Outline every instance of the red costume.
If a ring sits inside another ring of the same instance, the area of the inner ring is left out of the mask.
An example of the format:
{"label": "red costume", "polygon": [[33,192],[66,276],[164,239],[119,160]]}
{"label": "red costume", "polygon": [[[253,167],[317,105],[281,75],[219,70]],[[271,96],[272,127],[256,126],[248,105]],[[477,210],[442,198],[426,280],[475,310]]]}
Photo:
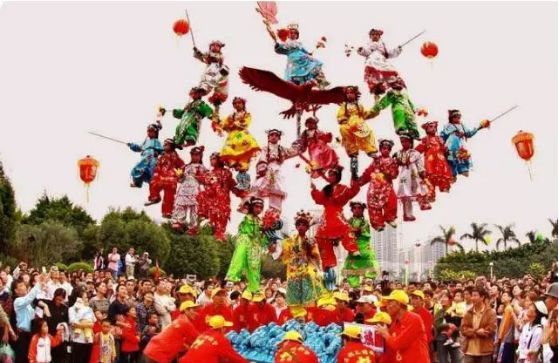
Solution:
{"label": "red costume", "polygon": [[197,196],[198,208],[198,215],[203,218],[207,218],[214,229],[214,236],[219,240],[225,239],[225,232],[231,213],[231,202],[230,193],[232,192],[238,196],[242,193],[236,187],[237,183],[234,179],[230,170],[222,166],[218,166],[207,172],[198,176],[197,178],[204,188]]}
{"label": "red costume", "polygon": [[289,308],[286,309],[282,310],[278,318],[277,324],[281,326],[282,325],[286,323],[288,321],[294,318]]}
{"label": "red costume", "polygon": [[427,179],[433,187],[433,191],[430,191],[431,197],[434,201],[434,187],[438,187],[441,192],[448,192],[453,178],[452,172],[446,156],[448,151],[442,138],[437,135],[437,122],[435,121],[421,125],[426,131],[428,135],[422,138],[420,144],[416,146],[416,150],[424,154],[424,161],[426,177]]}
{"label": "red costume", "polygon": [[[211,303],[205,306],[201,310],[199,314],[199,320],[205,324],[205,329],[209,329],[211,327],[208,325],[210,317],[217,315],[221,315],[225,320],[229,321],[233,321],[233,312],[230,306],[222,305],[218,305]],[[228,331],[232,329],[228,328],[225,330]]]}
{"label": "red costume", "polygon": [[386,343],[394,355],[395,361],[403,363],[429,363],[430,360],[427,341],[427,337],[421,317],[417,314],[405,311],[399,319],[393,319],[389,329],[389,335],[386,339]]}
{"label": "red costume", "polygon": [[345,322],[353,322],[354,320],[355,315],[353,311],[348,307],[344,307],[340,309],[338,308],[334,311],[335,315],[335,322],[340,325],[341,325]]}
{"label": "red costume", "polygon": [[165,151],[158,159],[155,167],[153,176],[150,182],[150,192],[148,205],[160,202],[161,200],[161,191],[164,192],[162,207],[162,213],[164,217],[171,217],[173,209],[178,179],[175,169],[182,169],[185,164],[174,149],[171,151]]}
{"label": "red costume", "polygon": [[291,341],[286,341],[281,344],[275,355],[274,363],[292,362],[303,363],[320,363],[315,353],[311,350],[299,342]]}
{"label": "red costume", "polygon": [[129,353],[136,352],[140,350],[139,344],[140,340],[138,334],[137,336],[136,318],[131,317],[126,315],[125,319],[128,327],[122,329],[121,352],[125,353]]}
{"label": "red costume", "polygon": [[248,331],[252,332],[261,326],[266,325],[272,322],[277,322],[277,318],[275,308],[271,304],[267,303],[262,304],[260,303],[253,303],[250,307],[250,318],[248,322]]}
{"label": "red costume", "polygon": [[169,363],[176,359],[178,353],[184,350],[185,346],[189,346],[195,341],[199,334],[199,332],[189,318],[184,315],[182,315],[165,328],[162,332],[152,337],[143,352],[143,354],[152,360],[161,363]]}
{"label": "red costume", "polygon": [[399,166],[395,159],[390,156],[375,156],[371,164],[364,172],[360,179],[361,186],[369,183],[367,195],[367,203],[370,222],[372,227],[376,230],[383,230],[386,223],[390,223],[396,220],[397,214],[397,198],[393,186],[393,181],[398,176],[399,170]]}
{"label": "red costume", "polygon": [[311,195],[316,204],[324,206],[323,220],[317,229],[316,238],[319,247],[323,270],[333,267],[337,265],[333,242],[340,240],[344,248],[350,253],[358,251],[358,247],[352,229],[343,216],[343,207],[353,198],[359,193],[359,184],[352,179],[351,188],[341,184],[334,184],[330,195],[326,195],[324,190],[312,189]]}
{"label": "red costume", "polygon": [[220,331],[211,329],[207,331],[199,336],[191,346],[187,353],[179,360],[179,363],[219,363],[223,362],[232,363],[249,363],[249,361],[245,359],[236,352],[227,338]]}
{"label": "red costume", "polygon": [[250,313],[251,307],[249,303],[242,303],[233,310],[233,330],[239,332],[243,329],[248,329],[248,324],[250,317]]}
{"label": "red costume", "polygon": [[338,363],[373,363],[376,361],[375,352],[370,348],[360,342],[350,341],[345,344],[338,353],[337,360]]}
{"label": "red costume", "polygon": [[308,313],[306,321],[314,321],[317,325],[322,326],[327,326],[332,323],[336,323],[337,317],[335,311],[331,311],[323,308],[314,307],[307,308]]}
{"label": "red costume", "polygon": [[420,307],[421,308],[415,309],[414,309],[413,313],[414,312],[420,316],[423,322],[427,338],[427,342],[430,344],[433,339],[433,331],[432,331],[434,319],[433,315],[424,307]]}
{"label": "red costume", "polygon": [[[321,175],[318,171],[332,168],[338,165],[339,159],[334,149],[331,148],[328,144],[332,142],[332,134],[328,132],[324,132],[320,130],[307,128],[301,135],[295,144],[299,153],[302,154],[308,149],[311,173],[311,177],[316,178]],[[308,127],[308,123],[312,122],[317,123],[318,119],[310,117],[305,123]]]}

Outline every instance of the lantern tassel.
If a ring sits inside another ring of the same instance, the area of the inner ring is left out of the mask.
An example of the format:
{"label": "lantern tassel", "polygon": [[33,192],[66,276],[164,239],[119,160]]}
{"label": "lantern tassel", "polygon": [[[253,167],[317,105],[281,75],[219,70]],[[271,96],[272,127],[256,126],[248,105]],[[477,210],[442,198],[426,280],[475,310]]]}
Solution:
{"label": "lantern tassel", "polygon": [[86,186],[86,204],[90,203],[89,202],[89,184],[84,185]]}
{"label": "lantern tassel", "polygon": [[531,161],[528,161],[526,162],[529,174],[530,181],[533,182],[533,177],[532,172]]}

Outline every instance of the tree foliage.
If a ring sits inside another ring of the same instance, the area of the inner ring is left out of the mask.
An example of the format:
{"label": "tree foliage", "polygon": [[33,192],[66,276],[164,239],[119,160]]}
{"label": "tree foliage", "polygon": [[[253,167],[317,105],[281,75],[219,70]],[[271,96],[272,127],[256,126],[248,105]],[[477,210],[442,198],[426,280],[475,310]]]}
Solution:
{"label": "tree foliage", "polygon": [[507,244],[511,242],[515,242],[516,243],[520,246],[520,241],[517,237],[516,234],[513,229],[514,225],[510,224],[505,226],[497,225],[496,226],[499,230],[501,234],[501,237],[497,240],[496,244],[497,250],[501,244],[503,244],[505,251],[507,248]]}
{"label": "tree foliage", "polygon": [[0,253],[7,251],[9,245],[15,236],[16,228],[17,214],[14,190],[8,178],[4,172],[2,163],[0,161]]}
{"label": "tree foliage", "polygon": [[459,239],[470,239],[475,241],[476,252],[479,252],[478,243],[480,242],[488,246],[487,237],[492,233],[487,228],[487,223],[480,223],[482,224],[475,223],[471,223],[472,232],[464,234]]}

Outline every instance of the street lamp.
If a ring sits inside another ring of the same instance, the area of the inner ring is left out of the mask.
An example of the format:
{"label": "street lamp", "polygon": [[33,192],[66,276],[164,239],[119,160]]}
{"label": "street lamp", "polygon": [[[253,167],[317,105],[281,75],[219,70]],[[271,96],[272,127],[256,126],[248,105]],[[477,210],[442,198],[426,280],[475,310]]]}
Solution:
{"label": "street lamp", "polygon": [[490,269],[490,277],[492,281],[493,279],[493,269],[494,263],[492,262],[489,263]]}

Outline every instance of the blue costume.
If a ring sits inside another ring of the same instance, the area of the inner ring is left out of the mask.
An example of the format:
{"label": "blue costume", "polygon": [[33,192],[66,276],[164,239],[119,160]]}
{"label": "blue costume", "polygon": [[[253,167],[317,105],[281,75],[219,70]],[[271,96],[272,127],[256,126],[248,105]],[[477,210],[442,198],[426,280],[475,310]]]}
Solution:
{"label": "blue costume", "polygon": [[[133,185],[136,187],[142,187],[143,182],[149,183],[153,175],[153,172],[156,165],[158,156],[163,153],[163,147],[157,136],[154,138],[147,137],[141,145],[134,143],[128,143],[128,145],[133,152],[141,152],[141,160],[135,165],[131,171],[131,175],[133,180]],[[160,128],[159,124],[153,124],[148,127],[148,132],[150,128],[155,129],[157,133]]]}
{"label": "blue costume", "polygon": [[323,64],[322,62],[311,57],[309,52],[303,47],[301,42],[291,39],[281,43],[276,43],[274,49],[276,53],[287,55],[288,59],[284,77],[287,80],[296,84],[302,84],[319,78],[322,74],[321,68]]}
{"label": "blue costume", "polygon": [[[472,137],[481,129],[482,126],[470,129],[465,127],[462,123],[454,124],[456,123],[448,123],[443,129],[440,134],[448,150],[448,154],[447,158],[452,171],[453,176],[455,177],[460,174],[468,172],[472,166],[471,158],[465,147],[465,140]],[[455,135],[458,131],[462,136]]]}

